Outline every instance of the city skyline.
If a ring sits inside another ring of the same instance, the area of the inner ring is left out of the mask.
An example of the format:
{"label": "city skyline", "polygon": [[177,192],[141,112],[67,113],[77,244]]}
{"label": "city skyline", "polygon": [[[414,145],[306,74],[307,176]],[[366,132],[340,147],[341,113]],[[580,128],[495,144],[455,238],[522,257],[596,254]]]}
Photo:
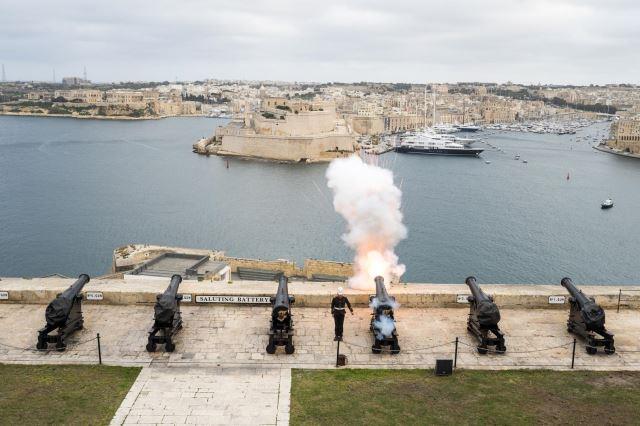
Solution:
{"label": "city skyline", "polygon": [[640,6],[628,0],[610,3],[566,1],[520,2],[491,1],[480,4],[469,1],[442,5],[404,0],[396,3],[354,1],[344,4],[332,1],[301,4],[289,1],[226,4],[196,1],[178,4],[163,2],[129,4],[117,2],[87,6],[72,0],[53,4],[33,2],[6,4],[0,20],[0,61],[5,65],[7,80],[50,81],[54,68],[58,77],[82,75],[85,65],[91,80],[100,82],[197,80],[208,78],[254,80],[345,82],[369,81],[410,83],[472,81],[584,85],[640,82],[634,70],[640,65],[640,30],[634,20]]}

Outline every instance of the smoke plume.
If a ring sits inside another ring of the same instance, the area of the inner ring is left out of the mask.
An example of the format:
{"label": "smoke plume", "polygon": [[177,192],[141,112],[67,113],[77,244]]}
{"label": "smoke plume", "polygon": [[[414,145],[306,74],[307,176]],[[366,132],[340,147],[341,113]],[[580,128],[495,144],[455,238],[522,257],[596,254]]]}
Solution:
{"label": "smoke plume", "polygon": [[329,188],[333,191],[334,197],[333,203],[335,210],[343,216],[347,222],[347,231],[342,237],[346,244],[355,251],[354,268],[354,276],[349,279],[349,287],[357,289],[375,289],[374,278],[379,275],[383,277],[386,283],[391,282],[392,277],[399,277],[405,272],[405,266],[399,263],[394,251],[395,246],[407,236],[407,228],[402,224],[401,201],[401,191],[394,185],[392,171],[364,163],[357,155],[346,158],[336,159],[331,162],[326,173]]}
{"label": "smoke plume", "polygon": [[375,333],[378,340],[382,340],[386,337],[391,337],[393,332],[395,329],[395,324],[393,320],[389,317],[385,315],[380,315],[378,320],[375,320],[373,324]]}

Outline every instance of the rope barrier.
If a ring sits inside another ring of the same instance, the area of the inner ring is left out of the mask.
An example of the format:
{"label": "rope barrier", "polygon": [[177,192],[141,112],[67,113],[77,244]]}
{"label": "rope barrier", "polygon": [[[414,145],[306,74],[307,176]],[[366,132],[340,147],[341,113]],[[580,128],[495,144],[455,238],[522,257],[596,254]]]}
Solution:
{"label": "rope barrier", "polygon": [[[46,348],[48,349],[38,349],[34,347],[30,347],[24,348],[15,346],[0,342],[0,346],[2,346],[22,351],[33,352],[43,352],[58,351],[54,348],[52,349]],[[92,338],[84,341],[67,343],[64,349],[72,349],[76,347],[80,346],[92,341],[97,340],[97,336]]]}
{"label": "rope barrier", "polygon": [[516,354],[533,353],[567,347],[573,344],[573,341],[560,345],[552,347],[537,349],[526,351],[497,351],[493,349],[487,348],[482,348],[479,346],[465,342],[465,341],[460,340],[459,343],[466,346],[471,347],[478,349],[485,350],[488,352],[504,354],[502,353]]}

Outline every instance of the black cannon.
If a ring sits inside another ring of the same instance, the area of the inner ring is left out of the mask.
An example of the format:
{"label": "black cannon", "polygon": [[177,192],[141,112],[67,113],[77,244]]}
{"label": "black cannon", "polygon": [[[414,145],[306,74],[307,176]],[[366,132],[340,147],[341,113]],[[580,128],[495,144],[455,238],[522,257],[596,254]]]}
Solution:
{"label": "black cannon", "polygon": [[370,297],[370,306],[373,310],[371,319],[370,328],[373,334],[374,342],[372,349],[372,353],[381,353],[383,346],[389,346],[391,354],[398,354],[400,350],[397,331],[395,326],[394,309],[397,305],[394,297],[388,295],[384,284],[384,280],[381,276],[375,277],[376,289],[376,295]]}
{"label": "black cannon", "polygon": [[291,304],[295,303],[295,298],[288,293],[288,278],[281,274],[279,277],[279,282],[277,292],[275,296],[271,297],[272,310],[269,334],[269,340],[265,351],[269,354],[274,354],[276,350],[276,346],[284,346],[286,355],[294,353],[295,348],[293,344],[293,332],[294,330],[291,309]]}
{"label": "black cannon", "polygon": [[492,296],[486,295],[478,285],[475,277],[471,276],[465,279],[465,282],[471,290],[472,295],[467,297],[470,304],[470,310],[468,318],[467,327],[468,331],[475,335],[479,342],[479,345],[477,349],[480,354],[486,354],[489,346],[495,346],[495,351],[503,354],[506,350],[504,335],[500,330],[498,324],[500,320],[500,313],[498,307],[494,302]]}
{"label": "black cannon", "polygon": [[595,302],[594,298],[587,296],[573,284],[570,278],[565,277],[561,281],[561,285],[566,288],[571,295],[569,299],[570,305],[569,317],[567,323],[567,328],[568,332],[576,334],[582,337],[586,340],[586,352],[589,354],[596,354],[598,346],[603,346],[605,354],[612,354],[615,352],[614,341],[614,335],[608,332],[605,328],[605,311]]}
{"label": "black cannon", "polygon": [[175,274],[171,278],[170,284],[164,292],[156,296],[157,300],[154,307],[154,322],[149,332],[148,341],[146,348],[147,352],[152,352],[156,350],[157,344],[165,344],[165,350],[172,353],[175,349],[175,344],[172,337],[182,328],[182,320],[180,308],[180,303],[182,299],[182,295],[177,293],[182,279],[180,275]]}
{"label": "black cannon", "polygon": [[[55,297],[46,308],[45,314],[46,326],[38,331],[38,340],[36,346],[37,349],[42,350],[47,349],[49,343],[55,343],[55,346],[58,351],[64,351],[66,347],[65,338],[75,331],[83,328],[83,319],[81,307],[82,296],[81,292],[86,283],[90,282],[90,277],[83,273],[71,286]],[[59,332],[55,335],[48,334],[57,329]]]}

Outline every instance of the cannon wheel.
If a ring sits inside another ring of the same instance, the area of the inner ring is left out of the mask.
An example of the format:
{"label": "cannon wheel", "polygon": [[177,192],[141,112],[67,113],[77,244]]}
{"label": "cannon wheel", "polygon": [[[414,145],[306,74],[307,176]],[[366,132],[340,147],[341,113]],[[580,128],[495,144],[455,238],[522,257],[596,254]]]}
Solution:
{"label": "cannon wheel", "polygon": [[483,355],[487,353],[487,346],[486,344],[482,344],[477,347],[477,349],[478,353]]}
{"label": "cannon wheel", "polygon": [[78,322],[76,326],[76,330],[82,330],[84,327],[83,322],[82,320]]}
{"label": "cannon wheel", "polygon": [[398,340],[394,340],[394,341],[391,346],[391,354],[395,355],[399,353],[400,351],[400,347],[397,341]]}
{"label": "cannon wheel", "polygon": [[174,351],[176,346],[173,342],[169,341],[167,341],[165,345],[165,348],[166,352],[172,352]]}
{"label": "cannon wheel", "polygon": [[38,339],[38,341],[36,345],[36,349],[41,350],[46,350],[48,347],[48,342],[45,340]]}
{"label": "cannon wheel", "polygon": [[146,346],[146,350],[149,352],[155,352],[157,346],[155,342],[149,341]]}
{"label": "cannon wheel", "polygon": [[587,344],[586,349],[587,354],[593,355],[597,353],[597,348],[593,346],[588,345]]}
{"label": "cannon wheel", "polygon": [[381,347],[380,342],[376,339],[373,346],[372,347],[372,352],[376,354],[382,353],[381,352]]}
{"label": "cannon wheel", "polygon": [[285,346],[285,353],[288,354],[293,354],[295,350],[295,348],[293,344],[291,343],[287,343]]}
{"label": "cannon wheel", "polygon": [[504,345],[498,345],[500,346],[496,346],[496,352],[503,354],[506,352],[506,346]]}
{"label": "cannon wheel", "polygon": [[66,345],[62,339],[61,339],[56,342],[56,350],[60,352],[65,351],[66,347]]}
{"label": "cannon wheel", "polygon": [[275,347],[274,339],[272,335],[270,335],[268,344],[266,348],[266,352],[269,354],[274,354],[276,350],[276,345]]}
{"label": "cannon wheel", "polygon": [[614,354],[615,352],[615,347],[613,346],[609,346],[611,347],[605,347],[604,352],[609,355]]}

